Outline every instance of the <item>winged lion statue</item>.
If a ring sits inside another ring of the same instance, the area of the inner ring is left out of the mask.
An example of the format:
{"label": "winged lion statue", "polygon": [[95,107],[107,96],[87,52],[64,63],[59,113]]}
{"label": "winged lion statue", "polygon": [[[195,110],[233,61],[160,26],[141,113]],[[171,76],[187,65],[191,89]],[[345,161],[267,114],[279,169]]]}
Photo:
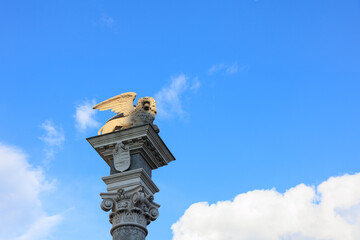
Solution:
{"label": "winged lion statue", "polygon": [[104,126],[99,130],[98,135],[112,132],[125,129],[132,127],[141,125],[146,124],[152,124],[156,132],[159,132],[159,128],[153,124],[154,119],[157,112],[155,100],[151,97],[144,97],[139,99],[136,106],[132,105],[136,97],[136,93],[132,92],[128,92],[116,96],[102,102],[94,106],[93,109],[97,109],[101,111],[110,110],[116,113],[116,115],[108,120]]}

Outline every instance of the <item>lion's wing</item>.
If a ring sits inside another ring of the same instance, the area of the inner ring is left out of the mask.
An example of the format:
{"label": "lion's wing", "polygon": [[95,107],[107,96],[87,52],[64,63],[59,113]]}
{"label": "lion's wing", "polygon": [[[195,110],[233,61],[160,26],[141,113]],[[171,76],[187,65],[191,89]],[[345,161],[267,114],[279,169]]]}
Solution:
{"label": "lion's wing", "polygon": [[127,92],[129,93],[124,93],[104,101],[94,106],[93,109],[97,109],[101,111],[112,109],[110,110],[116,113],[122,113],[125,115],[123,116],[128,116],[133,110],[134,109],[133,104],[134,100],[136,97],[136,93],[132,92]]}

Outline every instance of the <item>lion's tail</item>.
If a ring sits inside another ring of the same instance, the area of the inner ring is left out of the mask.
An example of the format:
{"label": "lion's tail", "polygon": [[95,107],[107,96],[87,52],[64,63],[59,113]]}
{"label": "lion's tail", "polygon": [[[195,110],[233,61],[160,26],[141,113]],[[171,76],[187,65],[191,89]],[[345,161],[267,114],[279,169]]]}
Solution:
{"label": "lion's tail", "polygon": [[101,134],[103,130],[104,126],[103,127],[102,126],[98,132],[98,135],[102,135]]}

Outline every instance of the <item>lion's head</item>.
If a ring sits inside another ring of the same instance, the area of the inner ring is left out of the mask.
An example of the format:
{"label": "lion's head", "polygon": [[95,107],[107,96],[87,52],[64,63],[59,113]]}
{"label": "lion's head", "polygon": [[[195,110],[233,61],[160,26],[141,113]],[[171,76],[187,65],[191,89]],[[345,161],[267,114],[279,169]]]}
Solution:
{"label": "lion's head", "polygon": [[135,110],[136,112],[140,112],[140,111],[151,115],[154,119],[157,112],[155,100],[151,97],[143,97],[138,100]]}
{"label": "lion's head", "polygon": [[134,127],[135,126],[136,126],[144,124],[151,124],[156,132],[158,133],[159,132],[159,128],[155,125],[154,126],[153,122],[157,113],[157,111],[155,101],[152,97],[145,97],[139,99],[132,115],[131,114],[131,119]]}

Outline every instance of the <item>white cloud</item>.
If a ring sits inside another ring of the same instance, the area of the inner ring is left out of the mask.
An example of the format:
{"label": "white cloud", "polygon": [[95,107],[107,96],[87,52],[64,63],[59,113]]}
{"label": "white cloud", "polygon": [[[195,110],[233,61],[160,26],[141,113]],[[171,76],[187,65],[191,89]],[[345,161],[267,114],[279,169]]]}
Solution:
{"label": "white cloud", "polygon": [[211,66],[211,67],[208,71],[209,74],[212,75],[217,73],[221,73],[229,75],[231,75],[243,70],[247,67],[245,66],[239,67],[237,62],[233,63],[234,64],[229,65],[222,63],[215,64]]}
{"label": "white cloud", "polygon": [[195,203],[189,207],[179,221],[172,226],[173,234],[173,240],[356,240],[360,239],[360,173],[353,175],[346,175],[339,177],[332,177],[315,188],[301,184],[288,190],[282,194],[273,189],[269,190],[256,190],[240,194],[232,201],[222,201],[210,205],[206,202]]}
{"label": "white cloud", "polygon": [[41,128],[43,128],[46,132],[46,134],[40,137],[40,139],[50,146],[54,146],[61,147],[63,144],[65,140],[64,132],[63,131],[61,127],[57,127],[52,121],[48,120],[46,120],[41,124]]}
{"label": "white cloud", "polygon": [[43,208],[39,195],[44,191],[54,188],[54,185],[46,180],[42,169],[33,167],[28,163],[26,155],[22,151],[17,148],[0,143],[0,197],[1,201],[0,208],[0,240],[37,240],[48,239],[54,227],[60,223],[61,219],[61,215],[57,215],[49,216]]}
{"label": "white cloud", "polygon": [[46,134],[38,138],[41,140],[47,145],[47,148],[45,148],[46,158],[50,159],[54,158],[55,148],[61,148],[65,140],[65,138],[64,133],[62,128],[55,125],[52,121],[48,120],[47,120],[42,123],[40,127],[45,130]]}
{"label": "white cloud", "polygon": [[91,102],[87,101],[84,102],[76,106],[76,112],[74,116],[76,122],[75,125],[78,131],[84,132],[85,131],[89,128],[96,128],[100,126],[100,123],[98,122],[94,119],[96,112],[92,107],[97,104],[94,98]]}
{"label": "white cloud", "polygon": [[187,114],[183,109],[181,98],[185,92],[189,90],[193,91],[197,91],[201,84],[198,79],[199,78],[194,78],[190,84],[190,82],[188,77],[182,74],[176,77],[172,77],[170,85],[162,88],[159,92],[155,94],[155,97],[158,113],[160,117],[170,117],[175,116],[183,117]]}
{"label": "white cloud", "polygon": [[192,84],[190,87],[190,91],[191,90],[195,92],[200,88],[201,84],[199,80],[198,81],[198,77],[197,77],[193,79]]}

